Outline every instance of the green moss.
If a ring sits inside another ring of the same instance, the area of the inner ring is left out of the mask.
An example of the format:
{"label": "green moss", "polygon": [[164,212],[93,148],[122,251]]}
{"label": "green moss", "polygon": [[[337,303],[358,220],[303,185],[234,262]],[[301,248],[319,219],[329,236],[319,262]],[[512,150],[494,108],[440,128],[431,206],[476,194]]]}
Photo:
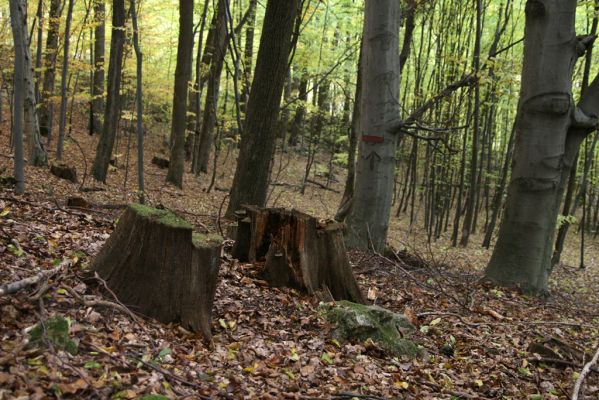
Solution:
{"label": "green moss", "polygon": [[44,323],[40,323],[33,328],[30,333],[30,346],[44,347],[49,343],[55,348],[66,351],[74,355],[78,353],[77,345],[69,336],[70,323],[67,319],[61,316],[54,316],[47,319]]}
{"label": "green moss", "polygon": [[219,245],[223,243],[223,239],[220,235],[212,234],[202,234],[194,232],[192,236],[193,245],[196,247],[208,247],[212,245]]}
{"label": "green moss", "polygon": [[421,353],[417,345],[407,338],[416,328],[403,316],[377,306],[367,306],[346,301],[340,301],[335,304],[323,304],[320,309],[328,321],[337,325],[335,333],[342,339],[352,342],[364,342],[370,339],[390,353],[397,356],[405,356],[415,357]]}
{"label": "green moss", "polygon": [[162,210],[154,208],[139,204],[131,204],[129,207],[136,213],[141,216],[155,221],[166,226],[173,228],[192,229],[192,226],[188,222],[181,218],[177,216],[173,213],[167,210]]}

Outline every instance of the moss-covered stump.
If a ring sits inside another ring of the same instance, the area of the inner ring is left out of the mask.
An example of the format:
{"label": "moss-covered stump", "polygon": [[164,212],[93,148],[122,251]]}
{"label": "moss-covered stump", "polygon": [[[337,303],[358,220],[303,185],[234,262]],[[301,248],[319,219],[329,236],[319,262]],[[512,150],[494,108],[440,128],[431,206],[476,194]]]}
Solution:
{"label": "moss-covered stump", "polygon": [[29,347],[42,347],[51,346],[56,349],[64,350],[74,355],[78,353],[78,348],[77,343],[72,340],[69,334],[70,328],[70,324],[68,320],[61,316],[52,316],[42,323],[38,323],[30,332],[30,336]]}
{"label": "moss-covered stump", "polygon": [[206,339],[211,339],[211,312],[216,288],[222,243],[222,238],[215,235],[201,235],[193,232],[192,227],[189,223],[166,210],[160,210],[140,205],[130,205],[121,217],[115,230],[92,263],[92,269],[98,272],[122,303],[130,307],[134,311],[165,323],[176,322],[190,330],[202,333]]}
{"label": "moss-covered stump", "polygon": [[348,300],[358,303],[365,303],[364,298],[356,281],[348,259],[343,237],[344,224],[320,223],[316,218],[300,212],[274,208],[264,209],[252,206],[244,206],[244,212],[239,213],[239,222],[234,255],[240,260],[254,263],[264,261],[264,278],[274,287],[291,287],[311,293],[322,292],[329,294],[336,300]]}
{"label": "moss-covered stump", "polygon": [[415,357],[422,354],[416,344],[409,339],[415,328],[406,317],[378,306],[367,306],[346,301],[341,301],[336,303],[325,303],[321,305],[320,309],[328,321],[336,325],[335,334],[339,339],[355,343],[361,343],[370,339],[386,351],[395,356],[404,356]]}

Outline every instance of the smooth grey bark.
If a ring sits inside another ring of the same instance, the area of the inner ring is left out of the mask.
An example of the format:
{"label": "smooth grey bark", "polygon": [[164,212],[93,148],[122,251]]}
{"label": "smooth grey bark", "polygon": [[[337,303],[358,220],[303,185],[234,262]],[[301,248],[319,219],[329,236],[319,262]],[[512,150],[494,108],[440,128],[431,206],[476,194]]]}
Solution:
{"label": "smooth grey bark", "polygon": [[193,43],[194,39],[193,30],[193,0],[179,0],[179,20],[180,24],[179,29],[177,63],[175,74],[175,79],[171,128],[171,144],[170,163],[166,179],[169,182],[180,188],[183,186],[183,179],[185,156],[185,136],[187,121],[186,117],[188,93],[188,83],[191,77]]}
{"label": "smooth grey bark", "polygon": [[101,182],[106,182],[108,168],[116,137],[119,109],[119,97],[121,82],[121,75],[123,60],[123,50],[125,39],[125,11],[124,0],[113,0],[112,15],[112,32],[108,73],[107,92],[106,104],[104,112],[104,124],[102,133],[96,151],[96,156],[92,168],[92,174],[95,179]]}
{"label": "smooth grey bark", "polygon": [[48,28],[45,51],[43,85],[41,93],[42,102],[40,109],[40,130],[42,135],[47,136],[47,141],[50,145],[52,137],[53,117],[54,108],[52,98],[54,94],[56,61],[57,57],[60,31],[60,21],[63,5],[62,0],[51,0],[48,21]]}
{"label": "smooth grey bark", "polygon": [[105,15],[106,13],[104,0],[94,0],[93,4],[94,16],[94,33],[93,56],[93,71],[91,96],[92,94],[90,121],[90,134],[102,133],[103,128],[103,123],[102,119],[104,111],[104,91],[105,69],[104,65],[105,59]]}
{"label": "smooth grey bark", "polygon": [[17,193],[22,194],[25,189],[23,149],[23,134],[24,102],[25,82],[24,77],[25,67],[24,56],[26,44],[26,39],[23,35],[23,31],[22,27],[23,21],[24,4],[19,0],[10,0],[9,4],[10,8],[11,25],[14,43],[15,54],[14,69],[14,90],[13,121],[12,138],[14,146],[14,177],[16,181],[16,189]]}
{"label": "smooth grey bark", "polygon": [[19,24],[21,31],[19,38],[24,42],[18,46],[23,50],[23,60],[24,98],[23,110],[24,114],[24,130],[23,135],[27,143],[29,164],[33,166],[43,166],[47,165],[47,154],[42,145],[41,140],[37,112],[37,105],[35,87],[35,76],[33,66],[32,57],[29,45],[29,33],[27,27],[27,16],[26,1],[20,0],[15,7],[15,17]]}
{"label": "smooth grey bark", "polygon": [[355,188],[353,205],[347,221],[348,229],[346,240],[350,247],[365,249],[372,248],[378,251],[385,247],[386,243],[395,177],[396,151],[398,136],[390,132],[390,128],[399,122],[399,85],[400,75],[399,52],[399,33],[400,3],[394,0],[372,0],[365,3],[365,12],[361,68],[362,72],[362,90],[360,128],[360,139],[356,169]]}
{"label": "smooth grey bark", "polygon": [[516,138],[511,180],[508,191],[508,196],[496,246],[486,271],[486,277],[499,284],[516,285],[526,292],[544,294],[547,290],[548,280],[552,267],[551,263],[552,249],[559,207],[573,161],[583,139],[596,128],[599,111],[599,78],[595,79],[576,107],[573,102],[572,91],[572,77],[576,59],[583,54],[594,38],[577,38],[575,32],[576,0],[528,0],[526,7],[526,20],[521,93],[516,125]]}
{"label": "smooth grey bark", "polygon": [[248,103],[244,132],[241,139],[241,147],[236,170],[230,194],[230,200],[226,215],[231,216],[244,204],[265,206],[269,184],[270,164],[275,150],[277,125],[282,93],[289,66],[288,61],[291,48],[292,33],[298,12],[299,0],[269,0],[267,4],[253,82]]}
{"label": "smooth grey bark", "polygon": [[249,98],[249,94],[251,85],[252,73],[254,38],[256,15],[257,0],[250,0],[249,7],[249,16],[247,22],[244,49],[243,62],[244,70],[242,84],[241,99],[240,104],[241,110],[244,114],[246,111],[246,106]]}
{"label": "smooth grey bark", "polygon": [[220,83],[226,50],[226,45],[228,37],[227,32],[227,16],[225,0],[219,0],[216,15],[216,22],[213,46],[210,50],[212,54],[207,86],[207,90],[202,123],[197,164],[199,172],[207,172],[212,147],[214,140],[214,133],[217,121],[217,109],[220,87]]}
{"label": "smooth grey bark", "polygon": [[66,126],[67,102],[68,101],[67,94],[67,88],[69,69],[70,32],[72,17],[72,13],[74,4],[74,0],[69,0],[65,28],[65,38],[63,48],[63,62],[61,80],[61,102],[59,118],[59,127],[56,158],[59,162],[62,158],[64,147],[64,142]]}
{"label": "smooth grey bark", "polygon": [[35,88],[36,102],[38,105],[41,101],[39,86],[41,82],[41,72],[42,60],[43,50],[42,52],[43,44],[43,31],[44,19],[43,4],[43,0],[39,0],[36,14],[37,22],[37,38],[36,49],[35,72]]}

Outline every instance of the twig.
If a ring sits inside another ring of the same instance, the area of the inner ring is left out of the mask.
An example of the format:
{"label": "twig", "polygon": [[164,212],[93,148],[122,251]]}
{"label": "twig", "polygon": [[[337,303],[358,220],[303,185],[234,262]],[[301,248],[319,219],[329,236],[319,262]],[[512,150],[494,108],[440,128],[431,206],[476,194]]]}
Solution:
{"label": "twig", "polygon": [[589,373],[590,373],[595,364],[599,361],[599,347],[594,356],[583,368],[575,384],[572,395],[572,400],[578,400],[580,391],[584,381]]}
{"label": "twig", "polygon": [[0,286],[0,296],[4,296],[9,294],[13,294],[23,289],[36,284],[57,274],[64,268],[69,265],[70,265],[71,261],[63,261],[59,266],[54,268],[50,270],[43,271],[31,277],[27,278]]}

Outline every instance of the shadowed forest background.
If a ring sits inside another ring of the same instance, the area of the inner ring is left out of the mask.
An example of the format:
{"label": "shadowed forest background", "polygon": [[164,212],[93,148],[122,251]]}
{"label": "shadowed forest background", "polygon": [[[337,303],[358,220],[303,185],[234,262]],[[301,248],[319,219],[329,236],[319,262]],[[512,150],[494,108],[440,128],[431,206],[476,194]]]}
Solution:
{"label": "shadowed forest background", "polygon": [[[593,46],[597,35],[599,4],[596,0],[401,0],[184,0],[167,2],[154,0],[10,0],[0,10],[0,399],[41,398],[489,399],[595,399],[598,395],[599,297],[599,172],[596,129],[599,112],[599,66]],[[336,310],[365,311],[382,319],[347,336]],[[390,345],[384,325],[388,315],[398,318]],[[402,353],[405,339],[417,350]]]}

